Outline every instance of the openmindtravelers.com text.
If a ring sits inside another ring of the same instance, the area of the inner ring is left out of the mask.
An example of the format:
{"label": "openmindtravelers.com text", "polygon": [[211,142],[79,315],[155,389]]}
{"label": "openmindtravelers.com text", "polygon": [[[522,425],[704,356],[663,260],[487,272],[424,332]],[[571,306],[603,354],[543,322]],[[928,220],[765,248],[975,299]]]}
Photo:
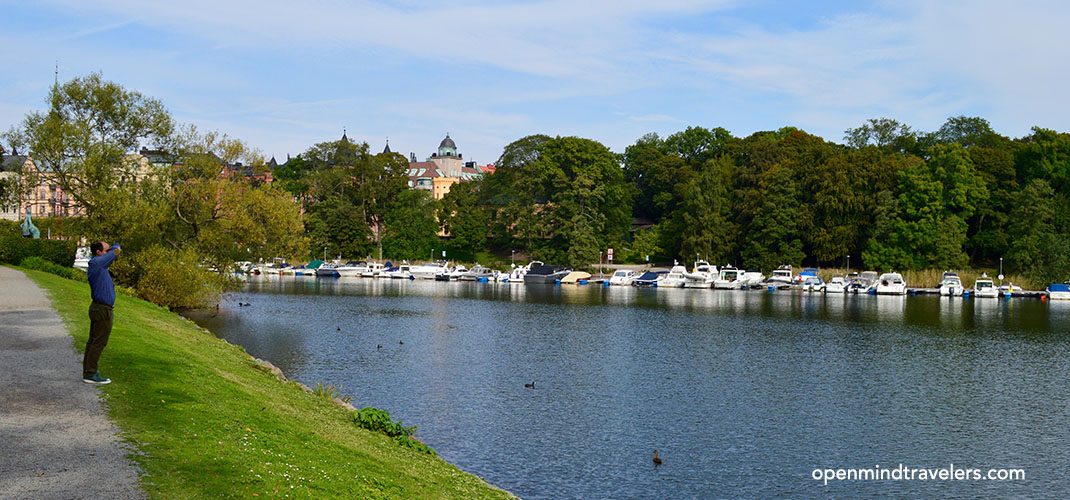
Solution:
{"label": "openmindtravelers.com text", "polygon": [[822,481],[826,486],[831,481],[979,481],[985,480],[998,481],[1018,481],[1025,480],[1025,469],[990,468],[992,469],[958,467],[953,464],[947,467],[933,468],[913,468],[900,464],[893,468],[886,468],[876,465],[872,468],[815,468],[811,474],[812,479]]}

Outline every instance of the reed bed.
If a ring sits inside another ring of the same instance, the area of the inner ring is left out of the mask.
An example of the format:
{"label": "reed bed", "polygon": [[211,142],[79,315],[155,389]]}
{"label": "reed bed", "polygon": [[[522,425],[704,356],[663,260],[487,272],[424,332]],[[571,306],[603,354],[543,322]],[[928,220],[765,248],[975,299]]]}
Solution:
{"label": "reed bed", "polygon": [[[900,271],[910,288],[936,288],[942,279],[943,273],[948,270],[932,269],[916,270]],[[975,280],[985,274],[996,282],[997,287],[1000,283],[997,278],[998,270],[984,269],[959,269],[950,271],[957,273],[965,287],[969,288],[973,286]],[[1006,274],[1002,283],[1012,283],[1027,290],[1044,290],[1048,284],[1039,284],[1021,275],[1013,274]],[[849,271],[842,268],[819,269],[819,276],[826,282],[830,281],[833,276],[846,276]],[[857,268],[851,271],[859,271]]]}

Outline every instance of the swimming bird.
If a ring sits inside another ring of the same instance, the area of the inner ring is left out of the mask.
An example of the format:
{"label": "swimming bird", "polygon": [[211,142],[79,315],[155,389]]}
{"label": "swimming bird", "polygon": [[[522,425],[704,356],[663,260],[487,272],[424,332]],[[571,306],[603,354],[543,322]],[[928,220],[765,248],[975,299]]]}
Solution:
{"label": "swimming bird", "polygon": [[399,345],[403,345],[404,343],[403,341],[399,341]]}
{"label": "swimming bird", "polygon": [[525,387],[528,388],[535,388],[535,381],[530,382],[532,383],[525,383]]}
{"label": "swimming bird", "polygon": [[380,350],[382,347],[382,345],[380,344],[378,345],[377,346],[377,350]]}
{"label": "swimming bird", "polygon": [[657,450],[654,450],[654,456],[653,461],[655,465],[656,466],[660,465],[664,462],[659,458]]}
{"label": "swimming bird", "polygon": [[339,326],[338,328],[337,326],[336,331],[340,331],[341,330]]}

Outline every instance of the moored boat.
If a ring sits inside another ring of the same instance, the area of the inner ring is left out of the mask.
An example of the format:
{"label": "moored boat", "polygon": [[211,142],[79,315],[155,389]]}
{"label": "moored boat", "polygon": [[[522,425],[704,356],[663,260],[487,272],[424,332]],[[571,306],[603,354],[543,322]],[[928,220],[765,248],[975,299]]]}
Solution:
{"label": "moored boat", "polygon": [[641,287],[657,287],[660,279],[663,273],[648,271],[632,280],[632,286]]}
{"label": "moored boat", "polygon": [[628,286],[632,284],[632,281],[638,276],[634,270],[626,269],[621,269],[616,271],[615,271],[609,280],[609,285],[622,286]]}
{"label": "moored boat", "polygon": [[710,288],[713,284],[715,276],[717,272],[717,268],[704,260],[697,260],[694,264],[691,272],[685,272],[683,276],[685,280],[684,288]]}
{"label": "moored boat", "polygon": [[878,278],[875,289],[876,295],[906,295],[907,291],[907,285],[901,274],[892,272],[883,274]]}
{"label": "moored boat", "polygon": [[986,275],[988,274],[982,274],[982,276],[976,279],[973,289],[972,294],[974,297],[983,298],[997,298],[999,294],[999,290],[994,284],[993,280]]}
{"label": "moored boat", "polygon": [[531,261],[527,266],[513,267],[510,271],[508,276],[505,281],[508,283],[519,284],[525,282],[524,278],[528,271],[534,267],[544,265],[543,261]]}
{"label": "moored boat", "polygon": [[335,277],[339,276],[336,270],[339,264],[333,263],[324,263],[316,269],[315,274],[318,277]]}
{"label": "moored boat", "polygon": [[559,280],[563,284],[579,284],[588,282],[591,277],[589,273],[582,271],[572,271]]}
{"label": "moored boat", "polygon": [[540,265],[533,266],[524,274],[523,279],[525,284],[553,284],[568,274],[571,270],[561,266],[551,265]]}
{"label": "moored boat", "polygon": [[740,279],[743,283],[743,286],[749,288],[754,287],[758,287],[767,279],[761,271],[753,270],[748,270],[743,272],[743,274]]}
{"label": "moored boat", "polygon": [[823,281],[819,276],[813,275],[807,275],[801,285],[801,289],[805,292],[821,292],[825,291],[825,285]]}
{"label": "moored boat", "polygon": [[835,294],[845,293],[847,287],[847,283],[844,277],[837,276],[832,278],[825,286],[825,293],[830,294],[828,293]]}
{"label": "moored boat", "polygon": [[663,275],[658,283],[658,287],[677,288],[682,288],[685,283],[684,273],[686,272],[686,267],[679,265],[674,265],[667,274]]}
{"label": "moored boat", "polygon": [[793,281],[792,267],[789,265],[782,265],[770,275],[766,282],[767,285],[780,288],[781,287],[790,286]]}
{"label": "moored boat", "polygon": [[496,272],[481,265],[477,264],[472,268],[461,274],[457,279],[464,281],[477,281],[481,279],[490,280],[496,276]]}
{"label": "moored boat", "polygon": [[426,279],[431,280],[436,279],[436,275],[443,273],[448,273],[449,269],[445,262],[432,262],[432,263],[421,265],[411,265],[409,271],[414,279]]}
{"label": "moored boat", "polygon": [[1060,284],[1050,284],[1046,291],[1049,299],[1054,300],[1070,300],[1070,284],[1066,283]]}
{"label": "moored boat", "polygon": [[965,289],[958,275],[955,273],[948,271],[943,274],[942,279],[938,287],[941,296],[962,296],[965,290]]}
{"label": "moored boat", "polygon": [[334,270],[338,275],[340,277],[359,277],[367,268],[367,263],[364,261],[349,261],[344,264],[336,266]]}
{"label": "moored boat", "polygon": [[733,289],[737,290],[743,287],[744,283],[742,279],[743,273],[744,272],[730,265],[726,265],[728,266],[722,267],[718,276],[713,283],[713,288],[718,289]]}

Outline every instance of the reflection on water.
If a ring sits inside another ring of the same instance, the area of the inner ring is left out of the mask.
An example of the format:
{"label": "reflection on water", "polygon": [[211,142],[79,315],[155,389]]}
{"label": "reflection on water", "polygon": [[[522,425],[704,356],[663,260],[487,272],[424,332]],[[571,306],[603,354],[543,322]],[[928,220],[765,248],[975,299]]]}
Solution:
{"label": "reflection on water", "polygon": [[[216,316],[197,321],[305,383],[327,382],[343,386],[358,405],[384,408],[403,421],[420,425],[418,435],[449,461],[525,498],[908,497],[1022,497],[1037,491],[1067,492],[1070,484],[1063,471],[1070,458],[1070,430],[1063,424],[1070,419],[1070,303],[1049,303],[1034,299],[957,299],[932,296],[848,296],[780,291],[736,291],[584,286],[513,285],[489,283],[287,277],[251,280],[244,291],[230,296]],[[818,483],[808,478],[817,467],[894,467],[901,463],[913,467],[1022,467],[1030,479],[1015,483]],[[656,447],[667,463],[655,471],[650,460]],[[537,390],[523,387],[536,379]]]}

